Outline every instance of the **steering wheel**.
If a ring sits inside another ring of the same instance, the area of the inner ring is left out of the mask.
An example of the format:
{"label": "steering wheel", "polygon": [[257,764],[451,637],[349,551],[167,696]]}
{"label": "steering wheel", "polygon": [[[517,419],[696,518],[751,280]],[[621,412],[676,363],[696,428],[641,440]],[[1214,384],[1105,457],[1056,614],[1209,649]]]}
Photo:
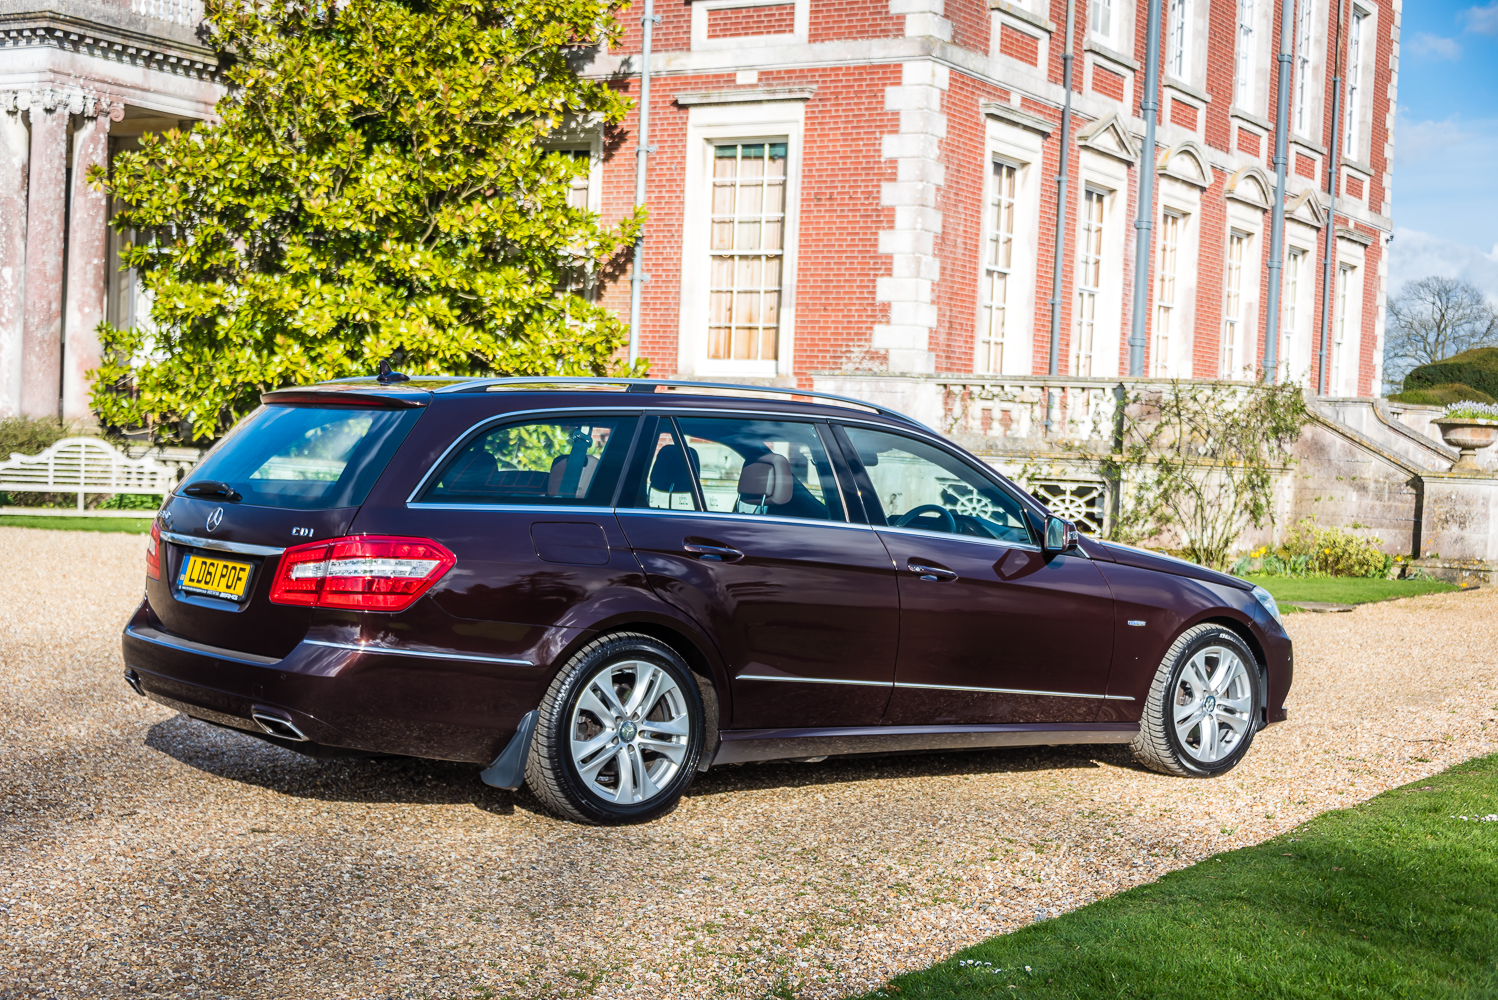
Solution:
{"label": "steering wheel", "polygon": [[899,527],[906,527],[919,516],[929,513],[935,513],[941,516],[943,523],[943,531],[954,534],[958,533],[958,527],[955,517],[951,511],[945,507],[935,504],[922,504],[893,519],[893,525]]}

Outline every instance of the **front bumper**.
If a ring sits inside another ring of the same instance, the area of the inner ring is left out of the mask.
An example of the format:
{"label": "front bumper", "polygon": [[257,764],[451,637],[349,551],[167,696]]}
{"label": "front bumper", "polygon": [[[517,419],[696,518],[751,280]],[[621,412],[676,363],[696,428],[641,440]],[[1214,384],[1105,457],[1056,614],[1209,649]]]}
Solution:
{"label": "front bumper", "polygon": [[255,715],[284,719],[314,744],[380,754],[395,754],[487,764],[493,761],[517,728],[524,714],[540,703],[556,655],[578,637],[579,629],[538,629],[535,645],[524,653],[502,657],[455,651],[407,649],[358,642],[354,629],[311,634],[282,659],[260,656],[200,644],[164,631],[143,603],[121,637],[126,668],[144,696],[198,719],[260,735],[267,735]]}

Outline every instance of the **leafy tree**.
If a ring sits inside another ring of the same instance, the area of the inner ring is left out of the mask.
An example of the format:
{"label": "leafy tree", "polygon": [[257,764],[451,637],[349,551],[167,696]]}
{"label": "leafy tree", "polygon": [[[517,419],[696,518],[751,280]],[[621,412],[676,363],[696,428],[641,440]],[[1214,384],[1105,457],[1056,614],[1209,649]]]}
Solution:
{"label": "leafy tree", "polygon": [[1309,418],[1300,385],[1237,385],[1174,380],[1162,388],[1145,390],[1128,399],[1121,451],[1103,464],[1110,480],[1125,483],[1118,517],[1112,522],[1110,535],[1118,541],[1137,542],[1173,534],[1181,536],[1187,558],[1203,565],[1225,570],[1231,550],[1248,525],[1259,527],[1271,519],[1275,474],[1293,461],[1289,452]]}
{"label": "leafy tree", "polygon": [[1392,391],[1398,391],[1406,374],[1416,367],[1445,359],[1477,347],[1498,345],[1498,314],[1477,287],[1469,282],[1445,277],[1430,277],[1404,283],[1399,293],[1389,300],[1385,339],[1385,380]]}
{"label": "leafy tree", "polygon": [[114,224],[132,237],[124,256],[153,298],[154,330],[101,327],[107,358],[95,374],[94,407],[107,425],[152,426],[161,437],[214,438],[257,403],[259,392],[290,384],[371,373],[380,359],[395,355],[408,372],[432,374],[607,374],[626,331],[613,313],[573,291],[636,238],[642,214],[611,227],[566,200],[570,181],[587,169],[586,159],[551,147],[571,129],[604,127],[621,119],[629,101],[602,81],[580,79],[575,69],[584,53],[617,37],[616,0],[341,0],[209,0],[207,20],[213,43],[230,63],[219,122],[149,137],[92,179],[125,205]]}

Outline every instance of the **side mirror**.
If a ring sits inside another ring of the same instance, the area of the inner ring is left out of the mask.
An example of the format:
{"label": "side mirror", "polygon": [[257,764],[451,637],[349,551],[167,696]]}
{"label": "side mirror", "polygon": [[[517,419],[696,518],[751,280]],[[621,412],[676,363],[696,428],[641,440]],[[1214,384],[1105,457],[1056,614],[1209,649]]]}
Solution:
{"label": "side mirror", "polygon": [[1046,519],[1043,549],[1047,554],[1059,553],[1076,550],[1078,544],[1078,531],[1073,523],[1057,517],[1051,516]]}

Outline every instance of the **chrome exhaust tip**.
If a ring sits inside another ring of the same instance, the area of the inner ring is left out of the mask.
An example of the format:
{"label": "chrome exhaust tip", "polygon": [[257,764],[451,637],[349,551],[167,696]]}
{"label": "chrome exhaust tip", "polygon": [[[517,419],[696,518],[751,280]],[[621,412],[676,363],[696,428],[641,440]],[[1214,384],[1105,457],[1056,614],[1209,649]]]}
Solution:
{"label": "chrome exhaust tip", "polygon": [[309,738],[296,727],[289,718],[283,716],[271,714],[263,710],[255,709],[252,713],[252,718],[266,734],[299,742],[310,742]]}
{"label": "chrome exhaust tip", "polygon": [[123,672],[125,681],[137,695],[144,697],[144,693],[138,673],[133,669],[127,669]]}

